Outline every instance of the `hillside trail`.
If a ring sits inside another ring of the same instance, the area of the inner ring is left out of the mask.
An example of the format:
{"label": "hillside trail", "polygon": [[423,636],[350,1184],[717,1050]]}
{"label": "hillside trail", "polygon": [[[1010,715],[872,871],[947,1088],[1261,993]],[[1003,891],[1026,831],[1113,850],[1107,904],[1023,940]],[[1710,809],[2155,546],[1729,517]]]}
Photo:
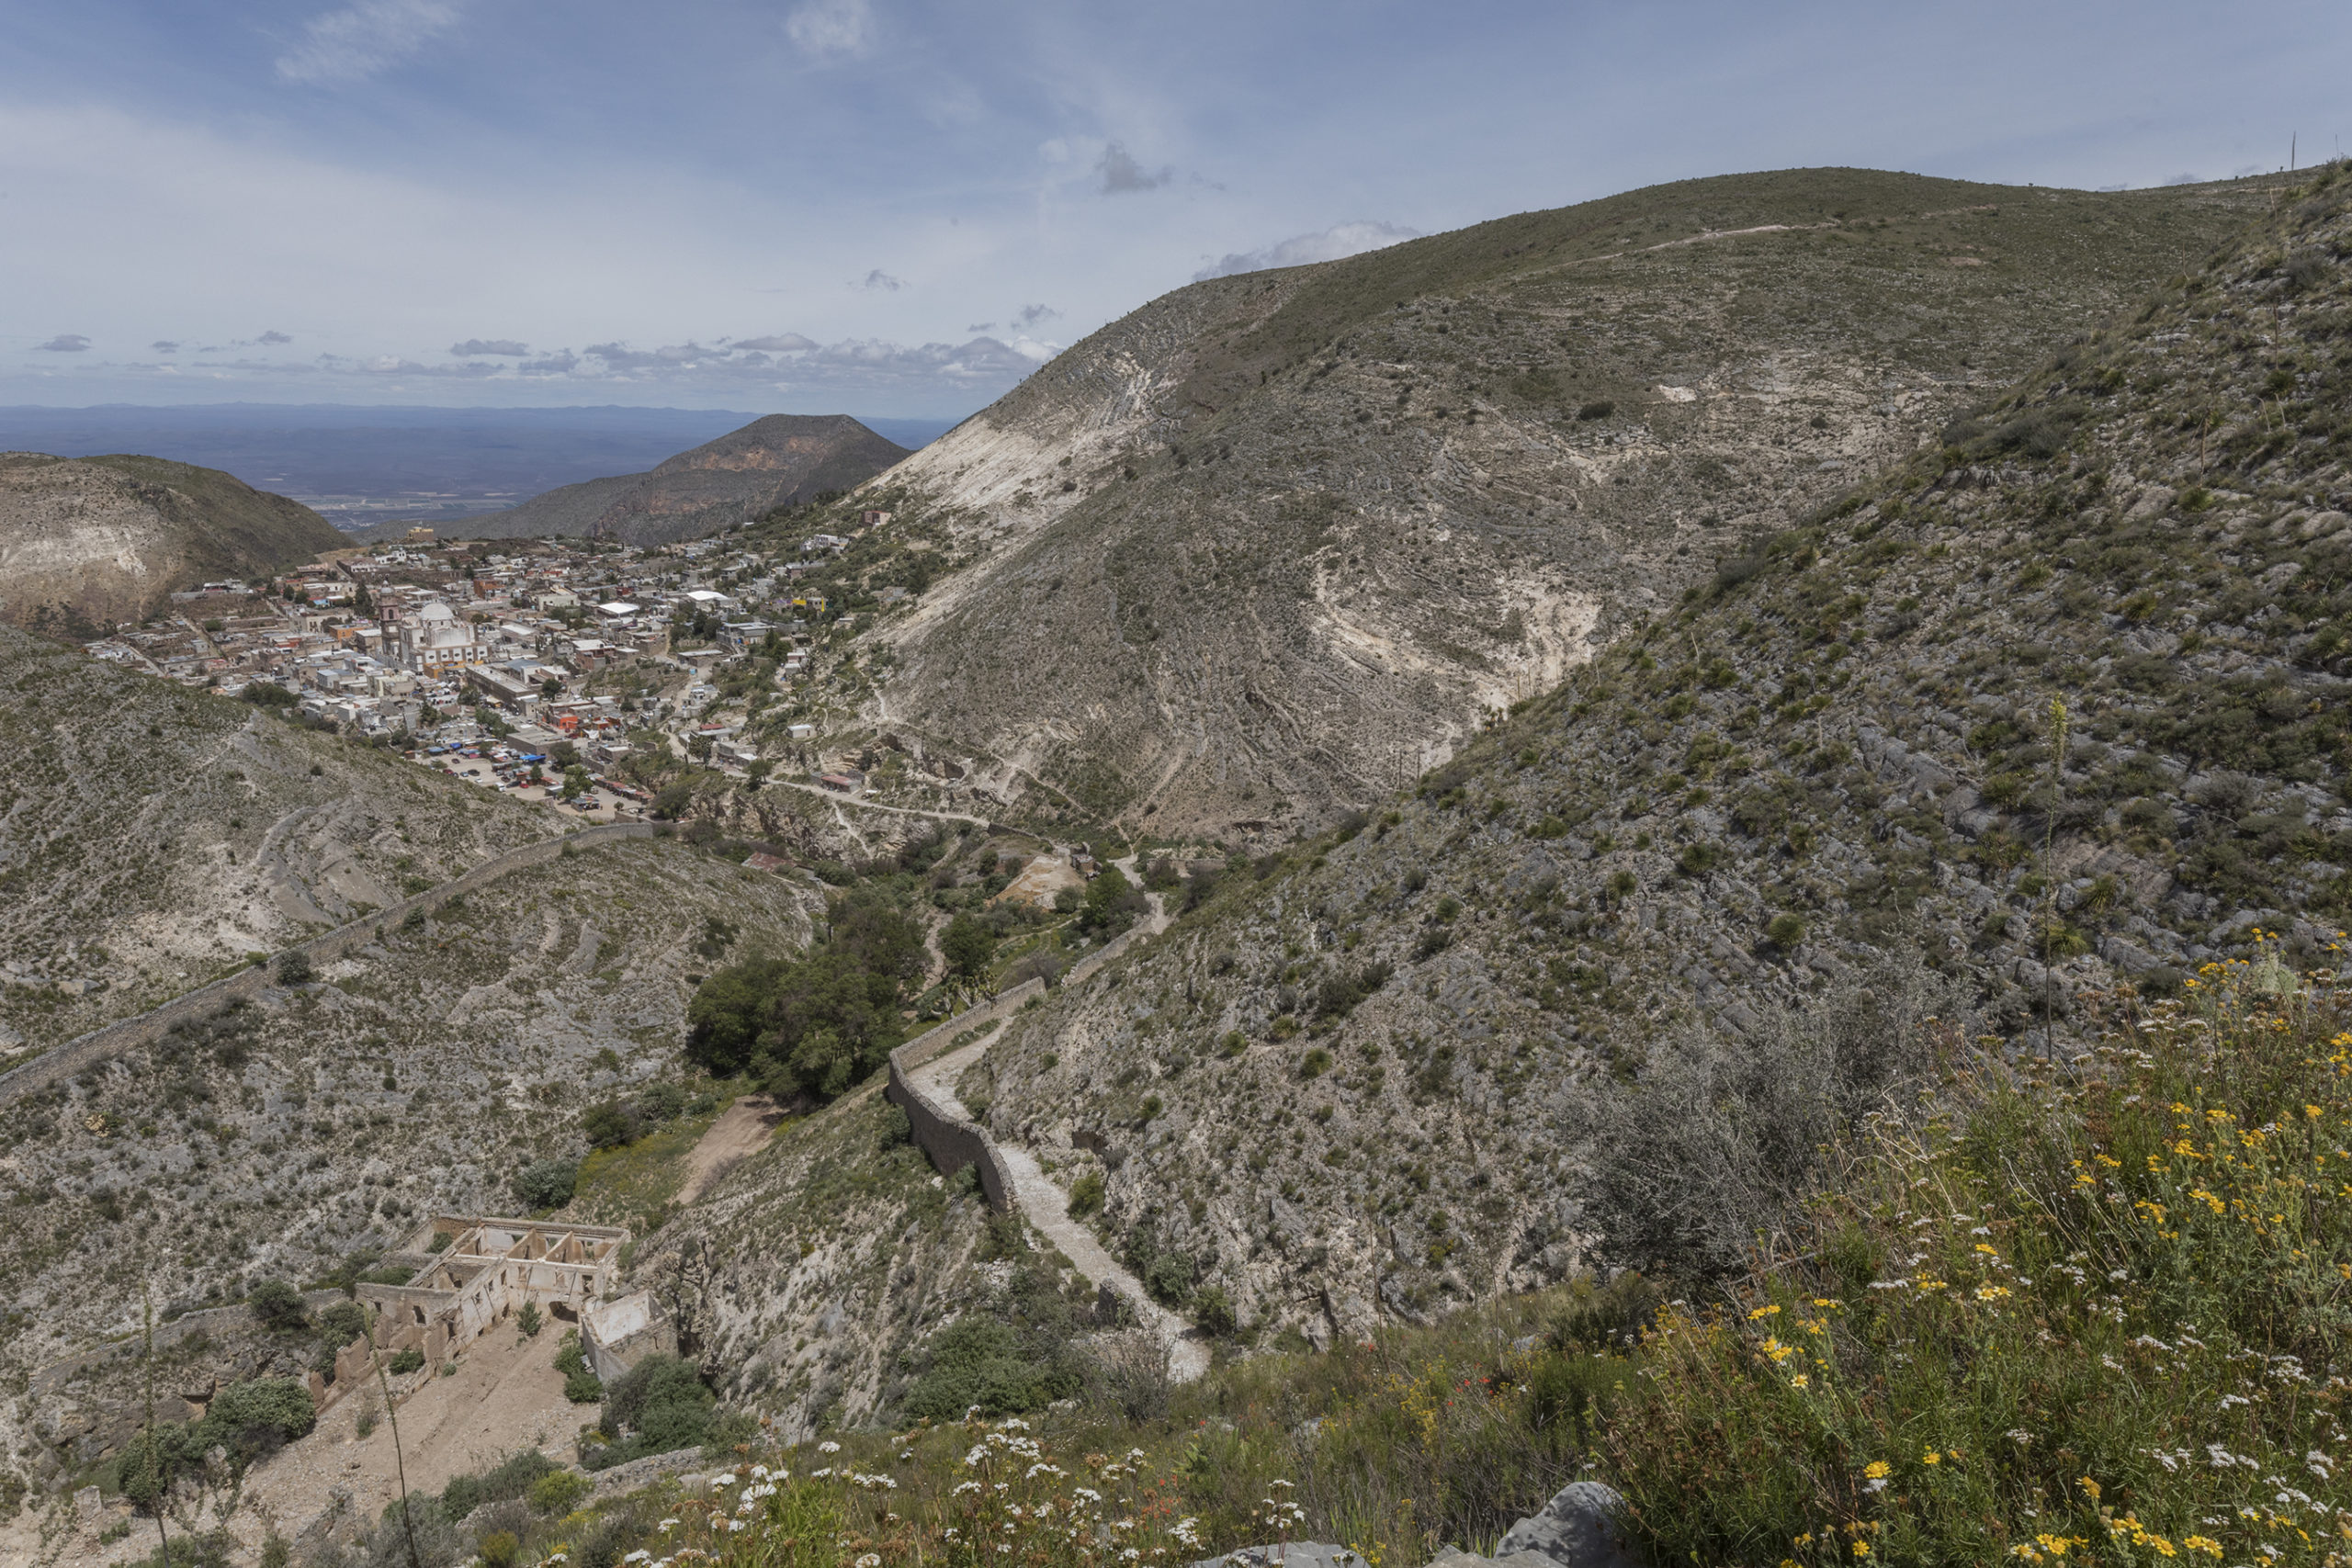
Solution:
{"label": "hillside trail", "polygon": [[685,1157],[684,1179],[674,1201],[681,1208],[693,1204],[738,1162],[761,1149],[789,1114],[766,1094],[740,1096],[713,1123]]}
{"label": "hillside trail", "polygon": [[[1012,1181],[1014,1202],[1026,1219],[1091,1280],[1115,1292],[1164,1348],[1172,1381],[1194,1382],[1208,1371],[1207,1346],[1190,1337],[1192,1325],[1154,1300],[1140,1280],[1113,1256],[1087,1226],[1069,1214],[1069,1195],[1048,1177],[1034,1152],[990,1134],[990,1140]],[[984,1057],[993,1035],[951,1051],[912,1070],[910,1076],[918,1089],[953,1114],[977,1124],[979,1121],[961,1100],[955,1085],[964,1073]],[[1150,911],[1143,923],[1145,936],[1159,934],[1170,920],[1159,896],[1147,893]],[[1114,862],[1131,880],[1139,880],[1133,855]]]}

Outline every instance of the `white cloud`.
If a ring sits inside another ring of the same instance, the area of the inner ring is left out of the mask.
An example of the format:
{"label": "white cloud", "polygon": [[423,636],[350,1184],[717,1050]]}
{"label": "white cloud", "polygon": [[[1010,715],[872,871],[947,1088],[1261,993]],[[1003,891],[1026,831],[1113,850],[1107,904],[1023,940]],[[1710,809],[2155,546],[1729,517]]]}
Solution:
{"label": "white cloud", "polygon": [[456,25],[462,13],[458,0],[359,0],[354,5],[313,17],[304,25],[303,39],[276,60],[277,72],[287,80],[311,84],[364,79],[413,57],[429,40]]}
{"label": "white cloud", "polygon": [[870,271],[862,281],[861,287],[868,290],[898,291],[906,287],[904,280],[892,276],[878,268]]}
{"label": "white cloud", "polygon": [[811,0],[792,12],[784,24],[786,35],[796,46],[818,61],[861,55],[873,42],[874,26],[868,0]]}
{"label": "white cloud", "polygon": [[819,346],[814,341],[797,333],[787,333],[733,341],[730,346],[735,349],[773,353],[797,353],[814,349]]}
{"label": "white cloud", "polygon": [[527,345],[520,341],[510,339],[486,340],[479,338],[471,338],[451,345],[447,353],[454,356],[466,357],[486,355],[522,356],[529,353]]}
{"label": "white cloud", "polygon": [[1194,275],[1195,281],[1270,268],[1295,266],[1340,259],[1418,237],[1417,230],[1381,221],[1343,222],[1325,231],[1295,236],[1256,252],[1229,254]]}
{"label": "white cloud", "polygon": [[73,333],[61,333],[45,343],[36,345],[38,351],[59,353],[85,353],[91,346],[91,340],[84,334]]}
{"label": "white cloud", "polygon": [[289,335],[275,330],[267,330],[256,341],[259,344],[271,346],[289,344],[295,340]]}
{"label": "white cloud", "polygon": [[1023,328],[1032,327],[1042,321],[1061,319],[1062,311],[1039,302],[1024,306],[1012,319]]}

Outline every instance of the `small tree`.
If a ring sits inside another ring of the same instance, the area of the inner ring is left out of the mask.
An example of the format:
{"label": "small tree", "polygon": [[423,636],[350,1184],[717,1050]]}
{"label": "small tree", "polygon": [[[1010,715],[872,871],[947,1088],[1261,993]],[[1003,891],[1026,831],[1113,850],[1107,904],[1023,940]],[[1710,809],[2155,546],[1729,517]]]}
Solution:
{"label": "small tree", "polygon": [[309,1313],[301,1294],[295,1287],[281,1280],[269,1280],[260,1283],[250,1292],[246,1303],[263,1326],[274,1332],[296,1332],[310,1326]]}
{"label": "small tree", "polygon": [[298,950],[284,953],[278,959],[276,967],[276,977],[280,986],[288,987],[310,983],[314,976],[314,969],[308,955]]}
{"label": "small tree", "polygon": [[951,920],[940,937],[940,946],[952,974],[966,980],[978,979],[984,972],[995,948],[995,938],[988,924],[966,911]]}
{"label": "small tree", "polygon": [[576,1187],[578,1166],[573,1162],[559,1159],[543,1159],[527,1165],[515,1178],[514,1190],[519,1200],[528,1208],[534,1210],[559,1208],[571,1201]]}
{"label": "small tree", "polygon": [[639,1133],[635,1117],[619,1101],[608,1100],[589,1108],[582,1115],[582,1128],[592,1147],[600,1149],[618,1147],[634,1141]]}

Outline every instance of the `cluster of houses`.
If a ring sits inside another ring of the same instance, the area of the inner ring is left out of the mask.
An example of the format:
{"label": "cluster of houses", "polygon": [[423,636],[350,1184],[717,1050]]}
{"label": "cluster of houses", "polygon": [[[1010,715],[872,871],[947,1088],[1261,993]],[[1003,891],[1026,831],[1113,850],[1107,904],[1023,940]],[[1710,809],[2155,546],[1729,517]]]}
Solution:
{"label": "cluster of houses", "polygon": [[[558,539],[435,545],[422,528],[401,544],[342,551],[269,582],[210,582],[175,595],[167,614],[86,647],[93,655],[232,695],[258,680],[287,689],[304,710],[366,733],[406,732],[424,739],[464,742],[473,710],[486,705],[543,738],[614,745],[628,718],[616,700],[582,690],[599,670],[648,657],[684,666],[696,676],[683,702],[664,708],[692,717],[716,695],[704,675],[717,660],[755,649],[776,657],[787,680],[807,674],[808,629],[827,610],[824,595],[795,587],[796,573],[707,539],[648,550]],[[690,626],[707,646],[673,649],[673,628]]]}
{"label": "cluster of houses", "polygon": [[[525,766],[566,741],[601,774],[628,756],[631,731],[659,726],[720,767],[743,770],[761,761],[754,742],[719,716],[715,665],[753,654],[775,660],[779,682],[790,688],[811,678],[811,639],[832,608],[808,578],[854,541],[830,533],[810,536],[782,563],[717,537],[642,549],[605,541],[558,539],[441,542],[421,526],[401,542],[341,550],[266,582],[211,581],[174,596],[166,613],[85,647],[92,655],[232,695],[264,682],[288,694],[300,711],[362,734],[408,737],[415,759],[515,786]],[[649,696],[642,682],[598,682],[600,671],[653,660],[673,671]],[[856,794],[865,782],[854,769],[811,767],[824,786]],[[808,763],[814,728],[796,723],[775,738]],[[890,522],[889,513],[868,509],[857,519],[857,532]],[[638,792],[602,779],[600,785],[625,798]]]}

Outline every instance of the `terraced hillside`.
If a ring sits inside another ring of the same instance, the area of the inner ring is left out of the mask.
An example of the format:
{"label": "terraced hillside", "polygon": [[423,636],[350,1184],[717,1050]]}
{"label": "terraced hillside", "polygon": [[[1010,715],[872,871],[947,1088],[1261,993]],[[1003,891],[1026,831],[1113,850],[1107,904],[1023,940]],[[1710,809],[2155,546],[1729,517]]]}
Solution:
{"label": "terraced hillside", "polygon": [[[1770,1173],[1713,1164],[1718,1125],[1770,1122],[1795,1139],[1838,1094],[1855,1111],[1930,1056],[1940,1028],[2036,1051],[2112,1015],[2111,983],[2178,995],[2204,962],[2251,953],[2259,929],[2292,964],[2334,966],[2352,899],[2352,182],[2333,169],[2222,251],[2064,349],[1934,447],[1736,556],[1383,809],[1288,854],[1233,866],[1214,896],[1106,986],[1062,998],[1009,1029],[966,1094],[996,1130],[1104,1182],[1103,1224],[1114,1247],[1141,1231],[1254,1321],[1326,1337],[1552,1278],[1599,1255],[1704,1274],[1770,1227]],[[1797,1037],[1819,1080],[1762,1078],[1765,1047],[1809,1011]]]}
{"label": "terraced hillside", "polygon": [[[687,1130],[708,1123],[707,1086],[683,1077],[677,1042],[693,978],[733,952],[805,942],[815,893],[806,881],[752,872],[678,839],[607,844],[512,874],[435,917],[396,928],[303,986],[278,989],[0,1112],[0,1197],[11,1217],[12,1245],[1,1261],[0,1468],[44,1485],[75,1473],[121,1434],[108,1410],[137,1393],[134,1369],[76,1382],[57,1399],[27,1393],[29,1370],[137,1326],[142,1282],[154,1288],[159,1311],[235,1300],[259,1280],[318,1280],[357,1254],[364,1262],[430,1211],[513,1212],[520,1169],[538,1159],[576,1160],[586,1151],[581,1111],[608,1099],[646,1102],[649,1085],[679,1084]],[[591,1163],[581,1176],[581,1203],[645,1232],[661,1224],[672,1189],[632,1183],[628,1162]],[[182,1369],[188,1377],[234,1374],[224,1365]],[[238,1355],[240,1341],[223,1336],[220,1355]]]}
{"label": "terraced hillside", "polygon": [[994,405],[895,468],[860,499],[948,525],[961,571],[935,582],[915,613],[871,634],[897,664],[868,713],[970,755],[1014,763],[1125,829],[1271,839],[1400,787],[1471,737],[1486,714],[1540,694],[1730,555],[1936,435],[1954,415],[2149,287],[2191,265],[2268,197],[2251,185],[2099,194],[1993,186],[1866,171],[1809,170],[1686,182],[1488,223],[1327,265],[1207,281],[1167,295],[1076,345]]}
{"label": "terraced hillside", "polygon": [[497,852],[560,831],[553,815],[424,771],[394,756],[284,722],[254,706],[126,671],[0,626],[0,903],[11,917],[0,925],[0,1048],[17,1055],[142,1010],[248,961],[456,875]]}
{"label": "terraced hillside", "polygon": [[0,621],[59,635],[93,634],[118,623],[135,623],[155,613],[172,592],[213,579],[245,579],[275,573],[347,542],[315,512],[284,497],[257,491],[222,471],[130,454],[71,459],[29,453],[0,453]]}

